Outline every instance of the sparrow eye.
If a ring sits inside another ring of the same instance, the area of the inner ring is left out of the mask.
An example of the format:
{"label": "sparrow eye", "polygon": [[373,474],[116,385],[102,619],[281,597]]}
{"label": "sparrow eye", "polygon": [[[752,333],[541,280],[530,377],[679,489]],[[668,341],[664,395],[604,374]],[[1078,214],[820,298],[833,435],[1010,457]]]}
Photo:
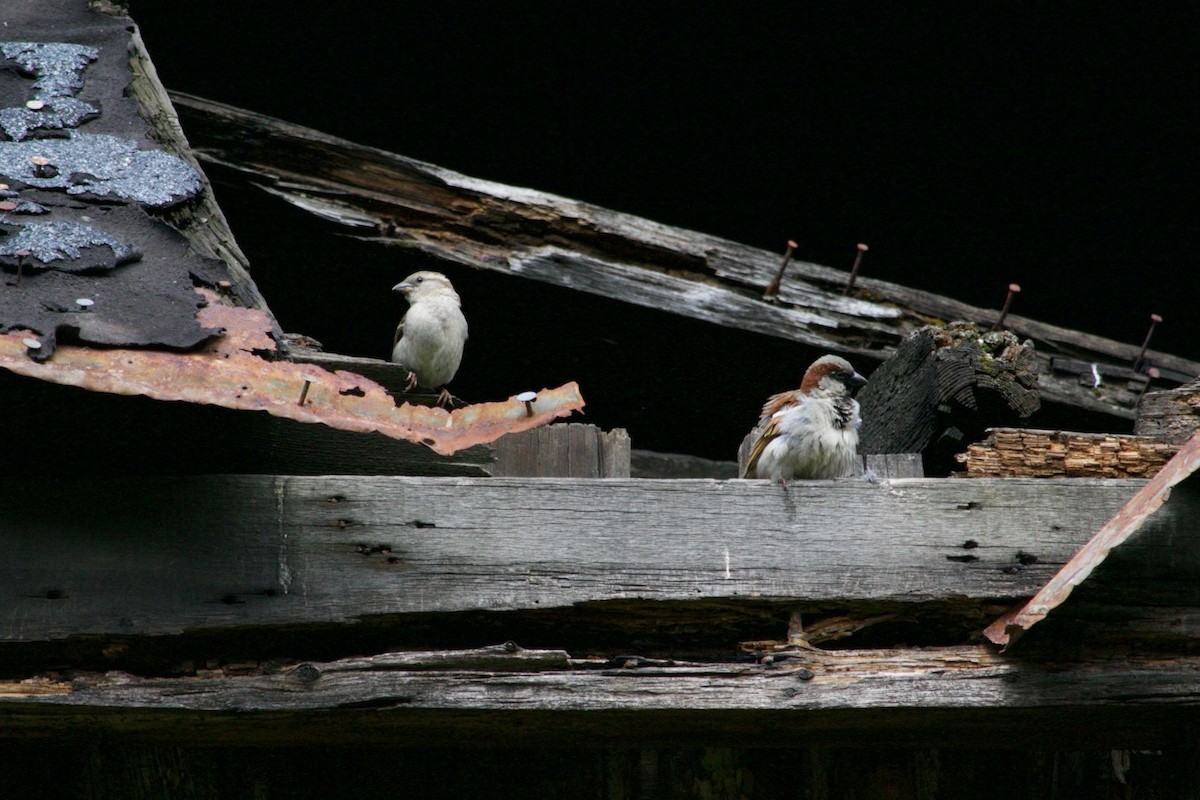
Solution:
{"label": "sparrow eye", "polygon": [[425,280],[424,279],[423,277],[419,277],[414,281],[417,283],[421,283]]}

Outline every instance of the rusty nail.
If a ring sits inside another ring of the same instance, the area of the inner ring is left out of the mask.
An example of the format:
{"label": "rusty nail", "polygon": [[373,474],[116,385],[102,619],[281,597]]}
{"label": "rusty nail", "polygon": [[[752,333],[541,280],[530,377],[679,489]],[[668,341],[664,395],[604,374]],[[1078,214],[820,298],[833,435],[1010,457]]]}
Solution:
{"label": "rusty nail", "polygon": [[847,284],[842,294],[843,296],[847,296],[853,287],[865,252],[869,249],[867,245],[859,242],[856,246],[856,254],[852,266]]}
{"label": "rusty nail", "polygon": [[526,410],[527,417],[532,417],[534,413],[533,410],[533,403],[537,398],[536,392],[526,391],[516,396],[515,399],[520,402],[524,403]]}
{"label": "rusty nail", "polygon": [[1008,287],[1008,292],[1003,306],[998,319],[991,329],[993,331],[998,330],[1003,324],[1007,316],[1015,295],[1021,291],[1019,284],[1015,283],[1010,283]]}
{"label": "rusty nail", "polygon": [[[1148,390],[1151,382],[1160,377],[1160,371],[1154,367],[1150,367],[1141,375],[1140,386],[1136,386],[1136,393],[1139,398]],[[1128,386],[1131,390],[1135,390],[1135,381],[1130,381]]]}
{"label": "rusty nail", "polygon": [[1139,369],[1149,345],[1156,324],[1161,323],[1163,319],[1159,314],[1152,313],[1150,316],[1150,325],[1138,355],[1132,364],[1135,370]]}
{"label": "rusty nail", "polygon": [[22,340],[22,343],[28,348],[32,350],[38,350],[42,347],[42,343],[36,339],[27,337]]}
{"label": "rusty nail", "polygon": [[298,401],[298,405],[304,406],[312,381],[308,378],[305,378],[303,387]]}
{"label": "rusty nail", "polygon": [[17,203],[13,201],[9,200],[0,201],[0,212],[7,212],[15,210],[17,207]]}
{"label": "rusty nail", "polygon": [[779,292],[784,274],[794,251],[798,246],[795,241],[788,240],[786,249],[781,263],[777,273],[765,290],[763,296],[763,300],[771,300]]}
{"label": "rusty nail", "polygon": [[29,250],[22,249],[14,253],[17,259],[17,270],[15,282],[11,285],[20,285],[23,273],[23,264],[24,258],[31,254]]}

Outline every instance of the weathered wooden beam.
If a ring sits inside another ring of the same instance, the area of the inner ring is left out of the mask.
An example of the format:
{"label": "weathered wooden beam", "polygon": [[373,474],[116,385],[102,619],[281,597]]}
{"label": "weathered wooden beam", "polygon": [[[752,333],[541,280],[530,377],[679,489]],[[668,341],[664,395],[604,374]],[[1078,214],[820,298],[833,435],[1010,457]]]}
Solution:
{"label": "weathered wooden beam", "polygon": [[[785,489],[767,481],[509,479],[235,476],[125,480],[7,481],[0,489],[0,638],[12,642],[45,641],[78,634],[143,635],[243,626],[337,623],[389,615],[437,612],[545,609],[599,601],[781,600],[831,605],[860,600],[912,603],[949,598],[1019,598],[1034,593],[1143,483],[1139,481],[1039,480],[928,480],[795,482]],[[1184,605],[1197,584],[1186,553],[1200,551],[1197,500],[1185,486],[1150,521],[1138,561],[1124,569],[1139,590],[1149,574],[1161,601]]]}
{"label": "weathered wooden beam", "polygon": [[[909,332],[932,321],[967,320],[991,328],[999,313],[883,281],[861,277],[856,297],[841,297],[846,272],[799,261],[792,262],[775,305],[760,298],[778,267],[778,254],[537,191],[485,181],[250,112],[182,94],[171,95],[200,158],[249,174],[269,191],[310,212],[360,230],[381,242],[417,248],[438,258],[551,283],[749,331],[796,341],[821,349],[884,360]],[[1139,348],[1009,314],[1004,327],[1036,343],[1041,392],[1046,399],[1127,419],[1132,418],[1134,397],[1118,386],[1081,386],[1077,375],[1052,371],[1050,359],[1060,356],[1107,364],[1131,364]],[[1200,375],[1200,363],[1152,351],[1146,361],[1173,374]]]}
{"label": "weathered wooden beam", "polygon": [[1200,430],[1200,379],[1174,390],[1146,392],[1139,403],[1135,432],[1140,435],[1158,437],[1180,445]]}
{"label": "weathered wooden beam", "polygon": [[9,737],[43,735],[60,730],[121,732],[168,738],[180,728],[225,744],[280,744],[310,741],[318,729],[322,743],[366,742],[384,736],[391,744],[548,743],[590,746],[694,742],[776,746],[816,741],[828,744],[866,735],[905,742],[958,742],[967,734],[974,744],[1012,743],[1014,735],[1027,747],[1064,742],[1122,747],[1159,746],[1194,733],[1200,658],[1185,656],[1169,660],[1120,656],[1047,664],[1002,657],[982,646],[910,650],[803,652],[768,665],[681,663],[640,666],[638,660],[588,661],[530,670],[538,662],[560,662],[561,653],[536,654],[511,668],[427,670],[435,654],[398,655],[392,664],[354,661],[301,664],[274,674],[151,679],[115,674],[0,683],[0,718]]}

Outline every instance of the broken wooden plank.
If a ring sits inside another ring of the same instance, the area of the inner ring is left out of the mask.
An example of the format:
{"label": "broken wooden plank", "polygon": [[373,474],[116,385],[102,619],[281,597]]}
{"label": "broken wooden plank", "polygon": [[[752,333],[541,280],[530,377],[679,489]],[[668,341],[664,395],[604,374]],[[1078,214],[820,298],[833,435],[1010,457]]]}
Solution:
{"label": "broken wooden plank", "polygon": [[[141,479],[135,492],[121,479],[40,480],[34,491],[17,481],[0,486],[0,586],[0,638],[16,642],[44,641],[79,634],[147,635],[242,626],[338,623],[396,614],[562,608],[597,601],[781,600],[830,605],[860,600],[913,603],[950,598],[961,600],[1029,597],[1143,484],[1137,481],[976,480],[796,481],[786,490],[768,481],[510,479],[363,477],[212,476]],[[1143,557],[1173,563],[1199,547],[1195,498],[1183,492],[1154,519],[1158,534]],[[1158,563],[1154,587],[1179,604],[1196,583],[1190,574],[1173,581]]]}
{"label": "broken wooden plank", "polygon": [[1138,415],[1135,425],[1135,433],[1144,436],[1156,437],[1180,445],[1200,430],[1200,380],[1172,390],[1152,391],[1142,395],[1138,408]]}
{"label": "broken wooden plank", "polygon": [[[182,94],[171,95],[200,158],[249,174],[273,193],[310,212],[363,231],[367,238],[414,248],[457,263],[517,275],[798,342],[823,350],[885,359],[909,332],[932,321],[968,320],[991,328],[999,313],[883,281],[863,277],[856,297],[841,297],[846,272],[794,260],[775,305],[759,298],[778,267],[778,254],[537,191],[485,181],[250,112]],[[1056,355],[1112,364],[1131,364],[1139,350],[1134,346],[1010,315],[1004,327],[1036,343],[1041,392],[1046,399],[1127,419],[1132,418],[1134,398],[1118,386],[1083,387],[1075,375],[1056,373],[1049,365]],[[1200,374],[1200,363],[1150,351],[1147,360],[1172,374]]]}
{"label": "broken wooden plank", "polygon": [[1180,448],[1157,438],[1141,436],[1006,428],[997,428],[990,431],[985,442],[972,444],[956,459],[967,467],[967,477],[1098,478],[1151,478]]}
{"label": "broken wooden plank", "polygon": [[985,646],[801,653],[796,658],[767,665],[682,663],[642,666],[638,660],[584,663],[533,671],[405,669],[402,663],[373,668],[361,661],[305,664],[273,674],[146,679],[119,673],[77,676],[74,680],[44,678],[0,683],[0,718],[9,737],[43,736],[52,731],[137,732],[154,738],[175,735],[181,725],[192,734],[229,743],[285,744],[311,740],[319,729],[322,743],[361,743],[384,738],[392,744],[461,745],[465,742],[544,743],[623,747],[648,742],[735,743],[739,746],[777,746],[811,741],[861,743],[863,735],[900,736],[906,742],[956,742],[966,734],[974,744],[1009,742],[1017,735],[1025,746],[1069,741],[1073,747],[1102,741],[1108,746],[1159,746],[1177,739],[1196,713],[1200,658],[1183,656],[1170,660],[1121,656],[1045,664],[1001,657]]}
{"label": "broken wooden plank", "polygon": [[577,423],[566,423],[546,426],[523,432],[503,436],[493,442],[496,460],[491,469],[491,474],[500,477],[630,478],[630,440],[627,432],[621,429],[606,432],[595,426]]}

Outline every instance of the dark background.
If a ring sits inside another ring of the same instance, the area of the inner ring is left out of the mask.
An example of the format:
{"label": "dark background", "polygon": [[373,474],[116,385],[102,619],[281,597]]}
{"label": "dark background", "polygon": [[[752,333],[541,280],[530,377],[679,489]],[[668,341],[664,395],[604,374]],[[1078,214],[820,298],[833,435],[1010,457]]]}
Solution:
{"label": "dark background", "polygon": [[[1196,60],[1200,12],[1195,4],[922,5],[853,3],[704,6],[684,3],[330,4],[323,8],[286,2],[134,3],[130,8],[166,87],[230,103],[483,178],[532,187],[773,250],[794,238],[802,259],[848,268],[857,241],[869,244],[865,274],[996,308],[1012,280],[1023,286],[1015,312],[1137,345],[1153,311],[1166,317],[1154,335],[1154,348],[1199,360],[1193,273],[1197,252]],[[816,353],[791,343],[739,333],[512,278],[434,263],[405,250],[360,244],[213,167],[217,195],[264,291],[285,329],[314,335],[330,350],[386,358],[395,321],[404,307],[388,288],[414,268],[435,267],[447,272],[462,293],[473,336],[453,390],[469,400],[499,399],[517,392],[579,379],[593,423],[630,428],[636,446],[730,459],[766,394],[791,387]]]}

